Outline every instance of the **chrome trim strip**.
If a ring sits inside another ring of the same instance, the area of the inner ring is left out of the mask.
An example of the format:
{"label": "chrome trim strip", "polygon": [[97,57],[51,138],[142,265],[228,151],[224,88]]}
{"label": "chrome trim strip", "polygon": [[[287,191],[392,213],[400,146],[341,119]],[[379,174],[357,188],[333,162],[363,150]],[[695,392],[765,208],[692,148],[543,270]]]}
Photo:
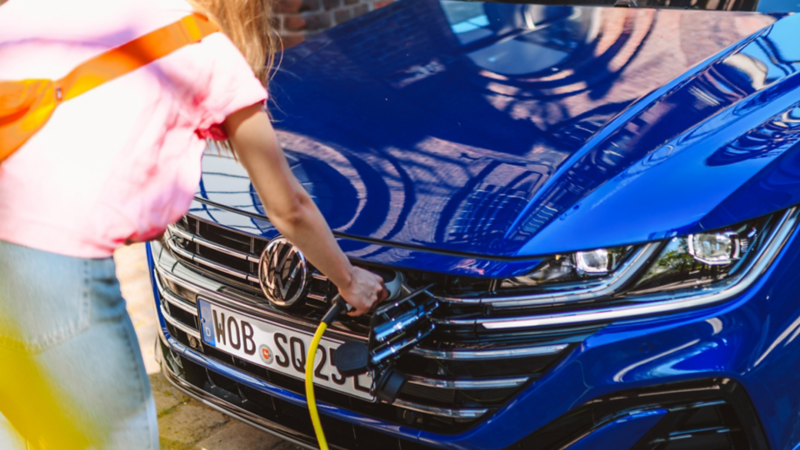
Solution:
{"label": "chrome trim strip", "polygon": [[164,287],[161,282],[160,277],[157,272],[155,277],[154,277],[159,295],[162,299],[175,306],[198,317],[197,305],[187,300],[182,298],[175,294],[169,289]]}
{"label": "chrome trim strip", "polygon": [[597,282],[587,287],[576,289],[570,289],[566,288],[562,290],[532,294],[496,297],[456,298],[441,298],[445,301],[470,304],[491,304],[495,309],[525,306],[577,302],[595,298],[609,296],[615,293],[636,274],[639,270],[660,247],[660,243],[649,243],[642,246],[633,253],[611,276],[597,280]]}
{"label": "chrome trim strip", "polygon": [[169,239],[166,244],[169,246],[170,250],[191,261],[211,268],[244,280],[257,283],[258,282],[258,278],[251,275],[219,264],[190,252],[175,245]]}
{"label": "chrome trim strip", "polygon": [[[232,297],[181,278],[173,273],[171,269],[163,264],[160,258],[156,256],[155,269],[159,275],[195,294],[209,299],[225,307],[259,320],[275,321],[292,324],[308,328],[306,331],[301,328],[291,328],[296,332],[312,333],[318,324],[290,316],[271,311],[270,306],[250,295],[237,290],[237,294],[245,298],[252,298],[251,303],[259,303],[263,306],[257,306],[243,302]],[[366,343],[366,337],[336,328],[328,328],[329,332],[333,335],[338,335],[339,339],[357,340]],[[173,267],[184,267],[176,259]],[[219,284],[229,289],[233,289],[232,287]]]}
{"label": "chrome trim strip", "polygon": [[421,348],[411,349],[411,353],[419,356],[436,359],[457,360],[494,359],[513,358],[550,355],[559,353],[567,348],[569,344],[556,344],[558,345],[535,346],[518,348],[500,349],[472,350],[437,350]]}
{"label": "chrome trim strip", "polygon": [[327,298],[326,296],[313,293],[307,293],[306,296],[308,298],[322,302],[326,302]]}
{"label": "chrome trim strip", "polygon": [[454,409],[442,408],[418,404],[399,399],[393,401],[393,405],[414,411],[445,417],[463,419],[471,419],[478,418],[487,413],[488,409],[484,408],[466,409]]}
{"label": "chrome trim strip", "polygon": [[159,291],[159,295],[171,305],[175,306],[182,310],[195,316],[199,316],[198,315],[197,305],[191,303],[179,297],[167,289],[163,289]]}
{"label": "chrome trim strip", "polygon": [[178,321],[169,315],[161,304],[160,309],[161,313],[165,320],[176,328],[197,339],[201,339],[201,335],[200,332]]}
{"label": "chrome trim strip", "polygon": [[438,379],[415,376],[409,376],[408,383],[426,387],[452,389],[468,390],[485,389],[511,388],[520,386],[528,381],[530,377],[519,377],[499,379],[451,380]]}
{"label": "chrome trim strip", "polygon": [[472,326],[479,325],[492,330],[537,327],[624,319],[653,314],[714,304],[740,294],[759,278],[779,252],[794,229],[797,222],[799,209],[795,207],[787,211],[776,225],[764,249],[739,276],[733,279],[724,287],[699,295],[686,294],[682,297],[678,297],[661,294],[637,297],[637,300],[649,300],[649,303],[632,306],[611,307],[565,313],[511,318],[461,319],[443,320],[439,323],[450,325]]}
{"label": "chrome trim strip", "polygon": [[324,281],[328,281],[328,277],[323,274],[316,272],[315,271],[312,275],[313,278],[317,280]]}
{"label": "chrome trim strip", "polygon": [[[257,415],[205,392],[185,381],[171,371],[166,363],[162,362],[161,367],[166,379],[174,386],[187,395],[199,401],[205,405],[221,413],[243,422],[260,430],[278,437],[298,446],[311,450],[318,449],[314,445],[301,441],[292,437],[290,433],[293,431],[283,426],[265,419]],[[330,444],[332,448],[345,450],[340,447]]]}
{"label": "chrome trim strip", "polygon": [[182,230],[174,225],[169,225],[167,228],[170,233],[189,241],[235,257],[250,262],[257,263],[261,260],[259,256],[248,253],[237,251],[208,240],[197,235]]}

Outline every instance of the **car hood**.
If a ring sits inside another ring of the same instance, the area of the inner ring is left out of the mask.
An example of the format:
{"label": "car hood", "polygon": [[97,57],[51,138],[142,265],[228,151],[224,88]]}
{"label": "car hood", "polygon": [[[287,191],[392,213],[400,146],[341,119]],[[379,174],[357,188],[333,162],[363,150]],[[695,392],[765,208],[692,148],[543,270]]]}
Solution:
{"label": "car hood", "polygon": [[[488,3],[417,0],[397,2],[331,30],[287,51],[270,87],[272,112],[280,140],[296,173],[338,236],[447,252],[512,258],[640,242],[725,225],[787,206],[797,193],[774,198],[775,177],[784,174],[800,116],[794,108],[800,47],[795,45],[800,16],[781,17],[758,14],[612,8],[551,7]],[[256,215],[265,215],[243,169],[228,158],[209,154],[204,159],[204,172],[198,199],[206,205],[219,205]]]}

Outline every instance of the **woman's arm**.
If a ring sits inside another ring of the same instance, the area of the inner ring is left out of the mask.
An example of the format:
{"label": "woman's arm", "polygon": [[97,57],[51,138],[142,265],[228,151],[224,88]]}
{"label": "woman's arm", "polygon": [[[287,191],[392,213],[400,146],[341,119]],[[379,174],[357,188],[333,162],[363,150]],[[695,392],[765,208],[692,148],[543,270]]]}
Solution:
{"label": "woman's arm", "polygon": [[384,299],[387,294],[381,278],[365,270],[352,266],[336,242],[328,225],[315,204],[293,175],[283,152],[278,144],[269,118],[259,104],[241,110],[230,115],[223,125],[238,158],[247,171],[271,222],[287,239],[299,248],[308,260],[335,284],[346,301],[356,308],[351,315],[359,315],[369,311],[376,302]]}

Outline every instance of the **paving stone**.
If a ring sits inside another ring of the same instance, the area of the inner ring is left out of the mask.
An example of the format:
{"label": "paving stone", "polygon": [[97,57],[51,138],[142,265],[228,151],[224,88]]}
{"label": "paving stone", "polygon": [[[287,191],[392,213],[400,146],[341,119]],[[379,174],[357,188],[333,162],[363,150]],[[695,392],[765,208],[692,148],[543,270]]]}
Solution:
{"label": "paving stone", "polygon": [[156,405],[156,410],[159,417],[163,416],[177,406],[189,402],[190,398],[177,389],[171,384],[165,378],[161,373],[150,375],[150,380]]}
{"label": "paving stone", "polygon": [[213,434],[197,444],[194,449],[201,450],[270,450],[284,442],[279,438],[243,423],[232,419],[230,424],[224,428],[220,429]]}
{"label": "paving stone", "polygon": [[210,435],[230,420],[220,413],[208,408],[190,403],[190,404],[180,406],[168,414],[159,419],[159,428],[160,436],[164,439],[181,443],[193,444],[205,438]]}
{"label": "paving stone", "polygon": [[274,448],[273,450],[307,450],[303,447],[301,447],[291,443],[287,442],[283,442],[282,444]]}
{"label": "paving stone", "polygon": [[160,450],[190,450],[193,448],[191,444],[160,438]]}
{"label": "paving stone", "polygon": [[126,301],[128,312],[134,325],[146,369],[148,374],[158,373],[160,369],[155,360],[154,345],[157,335],[158,324],[155,318],[153,294],[149,278],[144,244],[136,244],[118,249],[114,254],[117,276],[120,281],[121,290],[123,297]]}

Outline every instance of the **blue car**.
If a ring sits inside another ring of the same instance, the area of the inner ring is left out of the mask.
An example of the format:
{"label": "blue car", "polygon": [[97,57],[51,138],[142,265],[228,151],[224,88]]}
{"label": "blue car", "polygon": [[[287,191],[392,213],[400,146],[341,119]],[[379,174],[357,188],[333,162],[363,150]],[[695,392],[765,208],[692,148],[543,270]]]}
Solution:
{"label": "blue car", "polygon": [[[403,376],[393,395],[382,393],[377,371],[344,377],[332,364],[336,350],[346,342],[370,342],[375,317],[342,319],[324,337],[314,371],[322,422],[331,446],[343,449],[699,449],[797,449],[800,442],[800,291],[800,16],[781,12],[799,7],[796,2],[732,0],[664,1],[645,4],[679,8],[600,7],[438,0],[401,0],[287,49],[271,84],[271,109],[279,137],[297,177],[314,198],[349,258],[393,282],[399,295],[422,292],[428,297],[427,328],[383,366]],[[211,147],[204,156],[202,180],[190,212],[147,250],[159,317],[161,363],[166,377],[183,391],[230,416],[304,446],[316,446],[304,394],[303,375],[311,337],[337,289],[273,228],[243,168],[228,154]]]}

